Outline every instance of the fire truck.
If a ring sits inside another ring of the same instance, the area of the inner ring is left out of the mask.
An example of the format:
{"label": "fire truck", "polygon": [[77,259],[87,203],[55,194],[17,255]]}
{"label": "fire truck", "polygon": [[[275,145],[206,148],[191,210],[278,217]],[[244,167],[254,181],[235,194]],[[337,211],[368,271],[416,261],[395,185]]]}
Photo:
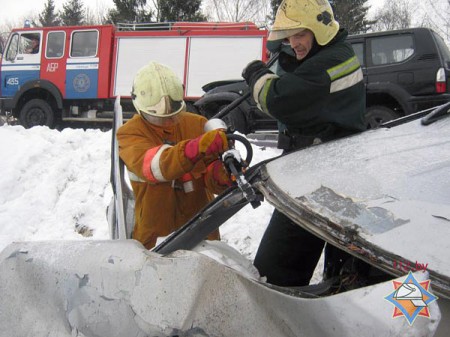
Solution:
{"label": "fire truck", "polygon": [[181,23],[157,23],[142,25],[111,25],[25,28],[13,29],[6,43],[0,65],[0,113],[16,117],[25,128],[41,125],[52,127],[59,121],[108,122],[112,121],[114,100],[117,96],[121,97],[125,118],[130,118],[135,112],[132,106],[130,95],[134,74],[151,60],[162,63],[172,68],[183,82],[185,99],[189,108],[194,110],[193,103],[203,95],[202,87],[209,82],[239,79],[246,64],[254,59],[267,60],[266,49],[267,30],[260,29],[253,23]]}

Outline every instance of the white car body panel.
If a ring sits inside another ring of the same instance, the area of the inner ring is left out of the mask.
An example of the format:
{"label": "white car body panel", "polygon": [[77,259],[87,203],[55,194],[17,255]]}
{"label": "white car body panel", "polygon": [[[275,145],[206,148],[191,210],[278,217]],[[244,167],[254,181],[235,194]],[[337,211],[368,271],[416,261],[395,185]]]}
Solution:
{"label": "white car body panel", "polygon": [[[399,336],[406,333],[410,336],[432,336],[440,319],[440,311],[436,302],[429,305],[431,318],[419,317],[412,327],[403,319],[392,319],[392,306],[383,298],[392,291],[392,283],[388,282],[324,298],[304,298],[287,294],[271,288],[258,280],[221,264],[199,253],[187,251],[178,251],[166,257],[150,252],[134,240],[115,240],[117,241],[36,242],[11,244],[0,254],[0,324],[4,335],[9,337],[40,336],[72,337],[77,336],[319,336]],[[417,273],[417,277],[420,281],[427,274]]]}

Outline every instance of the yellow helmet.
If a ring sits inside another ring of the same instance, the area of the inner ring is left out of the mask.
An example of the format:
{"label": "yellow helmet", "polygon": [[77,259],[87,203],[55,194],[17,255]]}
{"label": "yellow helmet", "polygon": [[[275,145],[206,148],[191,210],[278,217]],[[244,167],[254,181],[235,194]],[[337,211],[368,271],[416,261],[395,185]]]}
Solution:
{"label": "yellow helmet", "polygon": [[141,68],[136,74],[133,82],[132,95],[132,102],[138,113],[155,117],[172,117],[185,109],[185,103],[183,99],[183,87],[181,82],[174,72],[167,66],[151,61],[149,64]]}
{"label": "yellow helmet", "polygon": [[277,11],[274,24],[267,40],[279,40],[287,38],[307,28],[312,31],[319,45],[325,45],[331,41],[336,35],[339,29],[339,23],[335,20],[331,6],[327,0],[283,0]]}

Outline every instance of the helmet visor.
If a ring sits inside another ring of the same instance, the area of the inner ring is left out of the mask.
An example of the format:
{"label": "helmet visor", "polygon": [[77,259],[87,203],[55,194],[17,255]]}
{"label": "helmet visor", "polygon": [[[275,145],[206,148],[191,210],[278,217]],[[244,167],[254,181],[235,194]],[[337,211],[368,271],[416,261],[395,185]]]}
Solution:
{"label": "helmet visor", "polygon": [[174,115],[169,117],[160,117],[153,115],[142,113],[141,112],[141,117],[151,124],[164,128],[172,126],[178,123],[179,121],[179,114]]}
{"label": "helmet visor", "polygon": [[270,41],[283,40],[288,38],[292,36],[305,30],[305,28],[297,28],[295,29],[275,30],[274,30],[269,33],[268,40]]}

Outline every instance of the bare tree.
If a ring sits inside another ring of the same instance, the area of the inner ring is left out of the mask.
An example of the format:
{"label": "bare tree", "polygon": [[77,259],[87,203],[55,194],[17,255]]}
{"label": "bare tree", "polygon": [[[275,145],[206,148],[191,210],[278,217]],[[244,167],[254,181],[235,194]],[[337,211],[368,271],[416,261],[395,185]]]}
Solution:
{"label": "bare tree", "polygon": [[375,23],[371,26],[372,30],[376,31],[391,30],[408,28],[412,26],[413,14],[417,6],[411,5],[410,1],[406,0],[399,0],[395,1],[389,0],[385,0],[384,4],[378,13],[374,17]]}
{"label": "bare tree", "polygon": [[105,3],[102,3],[97,1],[95,7],[90,7],[86,6],[85,17],[85,21],[87,25],[107,24],[107,14],[111,8],[111,6],[108,7]]}
{"label": "bare tree", "polygon": [[450,0],[445,0],[440,2],[431,0],[426,0],[425,6],[427,10],[423,18],[423,25],[431,28],[436,31],[439,35],[445,39],[448,45],[450,45],[450,23],[449,19],[450,15]]}
{"label": "bare tree", "polygon": [[154,12],[155,18],[156,21],[159,22],[161,18],[161,4],[162,0],[151,0],[151,8],[152,8]]}
{"label": "bare tree", "polygon": [[96,15],[94,10],[88,7],[86,7],[85,12],[84,23],[85,21],[86,25],[93,25],[102,24],[102,16],[98,17]]}
{"label": "bare tree", "polygon": [[267,23],[270,18],[271,12],[271,7],[270,0],[229,0],[225,1],[221,0],[210,0],[206,1],[204,0],[204,8],[206,14],[211,21],[222,21],[237,22],[252,21],[260,23]]}
{"label": "bare tree", "polygon": [[0,23],[0,33],[3,37],[5,44],[8,37],[9,33],[12,29],[17,28],[24,27],[25,21],[29,21],[30,23],[35,22],[37,21],[39,17],[39,13],[31,13],[31,12],[23,16],[14,18],[14,19],[5,20],[1,25]]}

